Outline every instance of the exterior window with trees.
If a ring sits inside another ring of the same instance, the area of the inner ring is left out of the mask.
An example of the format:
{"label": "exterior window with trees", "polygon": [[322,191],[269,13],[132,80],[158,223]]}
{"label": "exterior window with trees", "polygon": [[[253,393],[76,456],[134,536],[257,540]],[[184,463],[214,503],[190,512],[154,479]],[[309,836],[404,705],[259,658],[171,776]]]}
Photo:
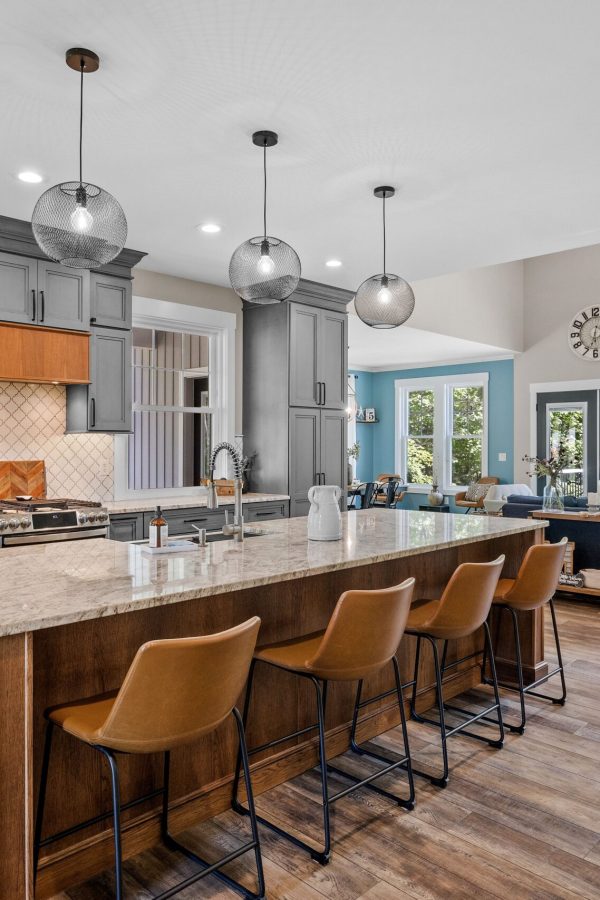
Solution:
{"label": "exterior window with trees", "polygon": [[586,404],[551,404],[548,408],[548,455],[558,452],[561,447],[567,455],[568,459],[566,467],[561,471],[560,478],[561,488],[566,495],[581,496],[584,492],[584,486],[587,482],[586,469],[585,439],[586,423]]}
{"label": "exterior window with trees", "polygon": [[456,490],[487,474],[487,394],[488,372],[458,376],[438,376],[422,379],[406,379],[396,381],[396,471],[406,475],[407,483],[416,488],[425,488],[436,482],[442,490]]}

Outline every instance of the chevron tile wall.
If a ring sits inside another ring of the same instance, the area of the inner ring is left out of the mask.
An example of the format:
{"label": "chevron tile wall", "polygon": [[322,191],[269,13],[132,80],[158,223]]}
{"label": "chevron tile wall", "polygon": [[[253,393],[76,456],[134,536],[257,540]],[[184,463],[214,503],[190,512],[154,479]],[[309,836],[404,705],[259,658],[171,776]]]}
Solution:
{"label": "chevron tile wall", "polygon": [[16,383],[0,383],[0,459],[45,459],[47,475],[47,496],[101,501],[113,498],[113,436],[97,434],[64,435],[65,422],[66,392],[65,386]]}

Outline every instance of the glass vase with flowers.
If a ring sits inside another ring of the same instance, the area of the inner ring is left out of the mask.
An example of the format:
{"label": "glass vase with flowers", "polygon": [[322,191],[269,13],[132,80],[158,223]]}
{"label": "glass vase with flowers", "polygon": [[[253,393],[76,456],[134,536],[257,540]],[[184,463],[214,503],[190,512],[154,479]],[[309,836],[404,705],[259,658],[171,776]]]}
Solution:
{"label": "glass vase with flowers", "polygon": [[560,479],[561,472],[568,466],[570,455],[569,449],[563,441],[552,447],[548,458],[534,457],[526,455],[522,459],[533,467],[531,472],[527,473],[531,476],[545,477],[547,482],[543,490],[543,510],[548,511],[564,510],[564,505]]}

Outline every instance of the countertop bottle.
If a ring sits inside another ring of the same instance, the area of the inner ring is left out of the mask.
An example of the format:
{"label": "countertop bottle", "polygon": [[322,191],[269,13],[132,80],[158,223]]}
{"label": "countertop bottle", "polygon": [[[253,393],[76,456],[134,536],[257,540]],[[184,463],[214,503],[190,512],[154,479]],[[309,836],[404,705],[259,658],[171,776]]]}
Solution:
{"label": "countertop bottle", "polygon": [[168,541],[168,524],[162,515],[160,507],[157,505],[155,515],[151,520],[149,524],[149,547],[154,548],[166,547]]}

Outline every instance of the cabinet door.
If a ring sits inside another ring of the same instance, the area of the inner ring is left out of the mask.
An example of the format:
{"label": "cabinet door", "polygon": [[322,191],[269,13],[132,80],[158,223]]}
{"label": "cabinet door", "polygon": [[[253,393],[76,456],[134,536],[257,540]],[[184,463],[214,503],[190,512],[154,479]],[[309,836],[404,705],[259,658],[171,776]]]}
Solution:
{"label": "cabinet door", "polygon": [[18,323],[30,323],[36,319],[37,260],[6,253],[0,253],[0,320]]}
{"label": "cabinet door", "polygon": [[321,411],[308,408],[290,410],[290,449],[289,474],[290,516],[299,516],[307,514],[310,506],[307,495],[309,488],[318,482],[318,478],[321,467],[320,442],[320,433]]}
{"label": "cabinet door", "polygon": [[131,328],[132,312],[132,286],[130,280],[113,276],[91,273],[91,325],[127,329]]}
{"label": "cabinet door", "polygon": [[88,331],[90,314],[90,274],[88,270],[68,269],[57,263],[38,260],[38,285],[37,322],[46,326],[64,329]]}
{"label": "cabinet door", "polygon": [[126,515],[110,516],[110,522],[109,535],[110,539],[117,541],[130,541],[141,540],[143,536],[142,514],[131,515]]}
{"label": "cabinet door", "polygon": [[290,332],[289,336],[290,344],[290,367],[289,378],[290,406],[317,407],[319,399],[317,382],[318,378],[318,339],[319,325],[321,310],[292,302],[290,306]]}
{"label": "cabinet door", "polygon": [[258,522],[270,519],[279,519],[288,517],[288,501],[282,501],[278,502],[260,502],[244,504],[243,509],[244,520],[247,522],[257,521]]}
{"label": "cabinet door", "polygon": [[322,310],[320,317],[318,338],[319,348],[319,365],[318,380],[323,383],[322,394],[322,405],[329,409],[345,410],[347,405],[347,315],[336,311]]}
{"label": "cabinet door", "polygon": [[[331,410],[322,410],[321,417],[320,469],[324,478],[324,483],[338,485],[344,493],[347,487],[347,416],[345,411],[341,412]],[[342,499],[342,508],[345,508],[345,493]]]}
{"label": "cabinet door", "polygon": [[88,400],[88,427],[90,431],[127,432],[131,430],[131,414],[132,410],[131,389],[131,332],[95,327],[92,331],[90,355],[90,382]]}

